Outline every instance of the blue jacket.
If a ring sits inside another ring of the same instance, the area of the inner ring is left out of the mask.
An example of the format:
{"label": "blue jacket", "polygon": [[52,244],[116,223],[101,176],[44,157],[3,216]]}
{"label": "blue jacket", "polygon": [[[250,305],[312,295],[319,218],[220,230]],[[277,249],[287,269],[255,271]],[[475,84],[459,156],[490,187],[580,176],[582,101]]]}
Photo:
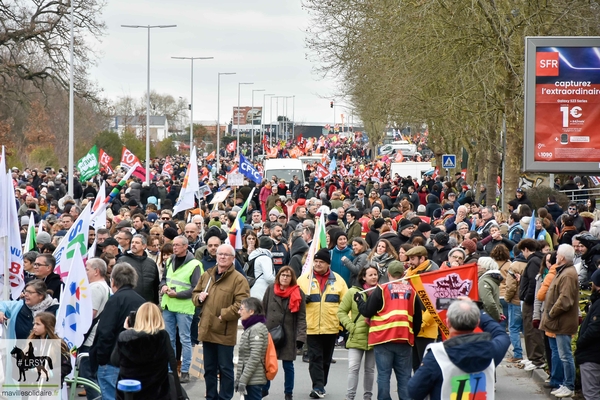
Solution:
{"label": "blue jacket", "polygon": [[336,245],[330,252],[331,258],[331,262],[330,266],[331,270],[339,275],[343,278],[346,283],[347,287],[351,287],[351,271],[345,266],[341,260],[344,256],[351,260],[353,260],[352,250],[350,246],[348,246],[343,250],[339,250]]}
{"label": "blue jacket", "polygon": [[[25,306],[24,300],[20,300],[16,301],[6,301],[0,302],[0,312],[4,313],[9,320],[8,329],[8,339],[26,339],[29,335],[33,327],[33,315],[29,307]],[[56,314],[59,305],[57,301],[55,301],[44,311]]]}
{"label": "blue jacket", "polygon": [[[488,315],[482,312],[480,319],[480,328],[485,332],[461,335],[451,338],[444,342],[445,349],[451,361],[457,366],[466,372],[470,373],[482,371],[487,367],[493,358],[496,366],[500,364],[510,345],[510,339],[500,324],[495,321]],[[442,372],[432,352],[428,351],[424,357],[421,365],[409,381],[408,390],[410,398],[416,400],[425,399],[429,394],[431,400],[441,400]]]}

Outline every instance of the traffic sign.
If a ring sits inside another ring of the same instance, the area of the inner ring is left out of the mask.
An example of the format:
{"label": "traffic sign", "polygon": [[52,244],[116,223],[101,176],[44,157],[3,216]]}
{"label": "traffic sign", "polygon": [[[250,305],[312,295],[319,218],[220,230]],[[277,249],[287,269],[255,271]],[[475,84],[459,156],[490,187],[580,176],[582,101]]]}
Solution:
{"label": "traffic sign", "polygon": [[451,169],[456,168],[456,155],[454,154],[446,154],[442,155],[442,167],[445,169]]}

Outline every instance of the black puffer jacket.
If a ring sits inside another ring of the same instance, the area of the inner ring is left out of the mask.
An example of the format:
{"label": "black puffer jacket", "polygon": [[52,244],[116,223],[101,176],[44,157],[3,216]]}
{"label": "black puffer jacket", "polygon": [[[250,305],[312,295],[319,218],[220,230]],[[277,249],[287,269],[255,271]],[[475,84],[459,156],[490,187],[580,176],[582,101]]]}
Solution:
{"label": "black puffer jacket", "polygon": [[159,299],[158,290],[160,282],[158,268],[155,262],[144,253],[142,256],[137,256],[129,251],[119,259],[119,262],[127,262],[136,270],[138,277],[137,286],[133,289],[147,301],[158,304]]}
{"label": "black puffer jacket", "polygon": [[529,305],[533,305],[534,303],[536,291],[535,289],[536,285],[536,277],[540,270],[540,266],[542,261],[543,255],[542,253],[536,251],[527,258],[527,264],[521,276],[519,291],[519,299]]}
{"label": "black puffer jacket", "polygon": [[600,337],[600,292],[596,291],[591,296],[591,306],[581,326],[578,337],[575,357],[578,364],[589,362],[597,363],[600,358],[600,341],[598,341],[598,337]]}
{"label": "black puffer jacket", "polygon": [[302,259],[305,253],[309,248],[305,240],[300,237],[295,239],[292,245],[290,252],[290,259],[289,266],[293,269],[296,274],[296,277],[299,277],[301,274],[303,266]]}

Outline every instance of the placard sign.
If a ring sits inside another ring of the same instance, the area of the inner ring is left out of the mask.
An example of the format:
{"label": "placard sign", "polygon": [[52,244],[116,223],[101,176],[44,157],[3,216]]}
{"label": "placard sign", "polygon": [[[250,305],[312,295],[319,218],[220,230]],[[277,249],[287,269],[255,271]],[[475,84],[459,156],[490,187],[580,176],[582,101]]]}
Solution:
{"label": "placard sign", "polygon": [[582,37],[528,37],[526,41],[525,70],[525,98],[524,171],[572,173],[598,173],[600,169],[600,136],[598,132],[600,124],[600,38]]}
{"label": "placard sign", "polygon": [[232,173],[234,174],[229,174],[227,177],[227,186],[234,186],[238,187],[244,185],[244,177],[242,174],[236,173]]}

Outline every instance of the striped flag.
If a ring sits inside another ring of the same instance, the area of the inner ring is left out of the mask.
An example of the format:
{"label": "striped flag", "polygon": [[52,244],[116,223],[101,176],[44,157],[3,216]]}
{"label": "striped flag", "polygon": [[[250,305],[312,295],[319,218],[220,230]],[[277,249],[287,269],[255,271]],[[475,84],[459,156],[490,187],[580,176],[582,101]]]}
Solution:
{"label": "striped flag", "polygon": [[29,223],[26,238],[24,248],[24,252],[28,252],[34,250],[36,250],[36,233],[35,220],[33,212],[30,215],[29,219]]}
{"label": "striped flag", "polygon": [[242,235],[243,228],[245,221],[246,217],[245,217],[248,206],[254,194],[255,188],[253,188],[250,193],[246,201],[240,210],[237,214],[236,218],[230,230],[229,235],[230,244],[237,250],[243,248]]}

